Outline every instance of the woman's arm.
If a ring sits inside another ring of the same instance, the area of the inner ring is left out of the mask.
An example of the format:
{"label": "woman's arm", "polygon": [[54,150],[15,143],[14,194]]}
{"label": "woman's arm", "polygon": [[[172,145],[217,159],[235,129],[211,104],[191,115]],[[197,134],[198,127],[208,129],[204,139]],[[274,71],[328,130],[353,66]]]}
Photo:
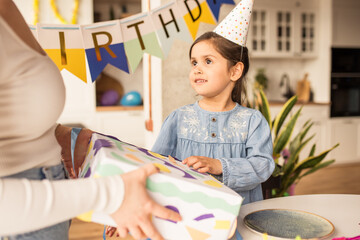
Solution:
{"label": "woman's arm", "polygon": [[124,174],[120,176],[115,176],[99,178],[55,181],[35,181],[24,179],[0,179],[0,236],[12,235],[35,230],[52,225],[77,216],[81,214],[92,210],[97,211],[104,212],[111,215],[118,227],[119,233],[123,238],[130,230],[135,238],[142,238],[149,237],[154,240],[158,239],[162,239],[157,231],[154,227],[151,221],[151,215],[174,221],[181,221],[180,215],[154,202],[147,193],[145,186],[147,177],[159,171],[154,165],[148,164],[136,170]]}
{"label": "woman's arm", "polygon": [[107,213],[111,213],[118,209],[123,200],[124,192],[124,187],[123,182],[120,176],[116,176],[107,178],[91,179],[67,180],[53,181],[45,180],[41,181],[22,179],[0,179],[0,236],[4,236],[22,233],[35,230],[55,224],[72,218],[91,210],[103,211]]}

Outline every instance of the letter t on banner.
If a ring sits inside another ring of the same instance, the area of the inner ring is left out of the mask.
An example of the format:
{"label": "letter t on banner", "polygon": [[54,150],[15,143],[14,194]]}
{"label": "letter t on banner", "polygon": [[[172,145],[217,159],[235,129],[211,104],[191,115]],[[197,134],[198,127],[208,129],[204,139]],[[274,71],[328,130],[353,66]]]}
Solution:
{"label": "letter t on banner", "polygon": [[129,71],[126,55],[125,53],[123,39],[120,26],[120,20],[115,20],[111,21],[97,23],[89,25],[85,25],[81,27],[82,31],[86,54],[89,66],[92,81],[93,83],[106,66],[108,63],[128,73]]}
{"label": "letter t on banner", "polygon": [[163,54],[153,25],[152,20],[148,13],[142,13],[120,20],[121,26],[122,31],[124,38],[125,49],[127,56],[132,72],[135,71],[143,56],[144,52],[151,54],[150,55],[162,58]]}
{"label": "letter t on banner", "polygon": [[86,83],[86,68],[85,53],[80,29],[80,25],[71,25],[37,24],[38,32],[38,40],[41,45],[49,56],[61,71],[65,69]]}

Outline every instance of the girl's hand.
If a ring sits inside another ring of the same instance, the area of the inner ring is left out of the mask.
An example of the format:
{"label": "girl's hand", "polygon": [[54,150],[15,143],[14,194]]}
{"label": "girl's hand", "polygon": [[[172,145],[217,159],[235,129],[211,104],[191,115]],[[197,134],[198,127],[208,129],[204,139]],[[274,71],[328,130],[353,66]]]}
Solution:
{"label": "girl's hand", "polygon": [[[71,178],[75,178],[78,174],[79,169],[85,159],[89,142],[93,131],[85,128],[82,129],[79,134],[75,145],[74,154],[74,162],[75,168],[74,170],[72,165],[71,148],[71,127],[67,127],[59,124],[55,130],[55,134],[57,141],[62,148],[61,153],[62,160],[66,169],[69,173]],[[76,176],[75,174],[76,171]]]}
{"label": "girl's hand", "polygon": [[220,161],[220,160],[202,156],[192,156],[183,160],[182,163],[188,165],[186,166],[192,167],[196,170],[202,173],[206,173],[207,172],[216,175],[220,175],[222,172],[222,165]]}
{"label": "girl's hand", "polygon": [[122,174],[121,176],[123,180],[125,188],[124,199],[119,209],[114,213],[110,215],[114,220],[117,225],[117,229],[118,233],[122,238],[126,237],[129,232],[136,239],[142,239],[147,237],[153,240],[164,240],[154,226],[151,220],[151,215],[164,219],[172,220],[176,222],[182,220],[179,214],[156,203],[148,194],[146,190],[146,181],[147,177],[159,171],[153,164],[148,164],[133,171]]}

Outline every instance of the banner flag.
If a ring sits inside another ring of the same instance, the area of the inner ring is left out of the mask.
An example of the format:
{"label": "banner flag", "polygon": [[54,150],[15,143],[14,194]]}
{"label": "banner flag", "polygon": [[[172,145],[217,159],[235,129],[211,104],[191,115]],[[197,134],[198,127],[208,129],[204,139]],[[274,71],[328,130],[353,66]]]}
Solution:
{"label": "banner flag", "polygon": [[47,24],[37,24],[38,34],[38,40],[41,45],[45,51],[61,71],[65,69],[86,83],[87,82],[86,75],[86,67],[85,54],[80,27],[80,25]]}
{"label": "banner flag", "polygon": [[125,51],[128,58],[129,64],[133,73],[135,71],[143,56],[143,53],[148,53],[151,55],[163,58],[163,54],[158,40],[156,34],[151,18],[148,12],[146,13],[137,14],[122,20],[120,20],[121,27],[124,38]]}
{"label": "banner flag", "polygon": [[91,24],[92,25],[85,25],[81,27],[86,55],[88,62],[91,77],[93,83],[106,66],[108,63],[128,73],[129,71],[127,59],[124,46],[124,42],[122,34],[119,20],[112,20],[114,21],[109,21]]}
{"label": "banner flag", "polygon": [[43,24],[29,25],[30,30],[45,51],[61,71],[65,69],[86,83],[86,73],[88,65],[92,82],[94,82],[106,66],[110,64],[127,73],[134,72],[142,59],[144,53],[161,58],[168,55],[176,39],[191,43],[197,36],[201,22],[211,24],[216,24],[219,19],[220,9],[223,4],[235,4],[234,0],[172,0],[168,3],[158,7],[150,11],[137,14],[118,20],[100,22],[86,25]]}
{"label": "banner flag", "polygon": [[234,0],[207,0],[208,5],[212,12],[217,22],[219,21],[219,16],[220,8],[222,4],[228,4],[235,5],[235,4]]}
{"label": "banner flag", "polygon": [[187,25],[188,29],[192,37],[194,41],[195,39],[199,28],[200,22],[202,22],[210,24],[216,24],[216,22],[208,5],[206,1],[207,0],[184,0],[182,1],[178,1],[179,10],[183,16],[184,19]]}
{"label": "banner flag", "polygon": [[165,56],[167,56],[170,50],[175,39],[180,39],[186,42],[192,43],[192,38],[189,32],[186,24],[179,11],[175,1],[174,1],[151,11],[151,15],[157,35],[161,44],[162,49]]}
{"label": "banner flag", "polygon": [[38,39],[37,26],[35,25],[28,25],[30,30],[35,38],[37,41]]}

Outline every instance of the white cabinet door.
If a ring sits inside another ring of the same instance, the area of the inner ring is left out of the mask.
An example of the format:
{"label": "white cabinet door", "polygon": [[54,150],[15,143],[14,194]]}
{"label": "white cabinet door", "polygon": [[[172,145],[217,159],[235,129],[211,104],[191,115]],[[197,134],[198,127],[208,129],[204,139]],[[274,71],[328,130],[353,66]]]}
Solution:
{"label": "white cabinet door", "polygon": [[272,46],[274,50],[274,54],[278,56],[292,57],[295,51],[295,42],[294,31],[296,27],[295,24],[295,18],[296,12],[290,9],[275,9],[273,16],[275,25],[272,29],[273,44]]}
{"label": "white cabinet door", "polygon": [[359,134],[360,124],[360,119],[332,119],[330,125],[331,123],[331,144],[334,145],[337,143],[340,143],[340,146],[331,153],[331,157],[335,159],[337,164],[349,163],[357,161],[360,156],[359,152],[360,146],[360,141],[359,143],[360,138]]}
{"label": "white cabinet door", "polygon": [[300,9],[295,16],[295,24],[296,28],[295,31],[294,52],[295,56],[306,57],[312,57],[316,56],[317,48],[316,42],[317,36],[316,34],[317,30],[317,15],[316,11],[307,9]]}
{"label": "white cabinet door", "polygon": [[248,45],[251,52],[252,56],[258,56],[269,55],[270,53],[270,13],[268,9],[257,8],[253,10],[251,21],[251,26],[249,30],[248,37]]}
{"label": "white cabinet door", "polygon": [[311,1],[307,0],[300,1],[294,0],[280,0],[268,1],[260,0],[255,3],[248,38],[248,44],[250,51],[251,57],[292,57],[301,58],[316,57],[317,53],[317,36],[316,34],[318,22],[317,18],[318,0]]}

